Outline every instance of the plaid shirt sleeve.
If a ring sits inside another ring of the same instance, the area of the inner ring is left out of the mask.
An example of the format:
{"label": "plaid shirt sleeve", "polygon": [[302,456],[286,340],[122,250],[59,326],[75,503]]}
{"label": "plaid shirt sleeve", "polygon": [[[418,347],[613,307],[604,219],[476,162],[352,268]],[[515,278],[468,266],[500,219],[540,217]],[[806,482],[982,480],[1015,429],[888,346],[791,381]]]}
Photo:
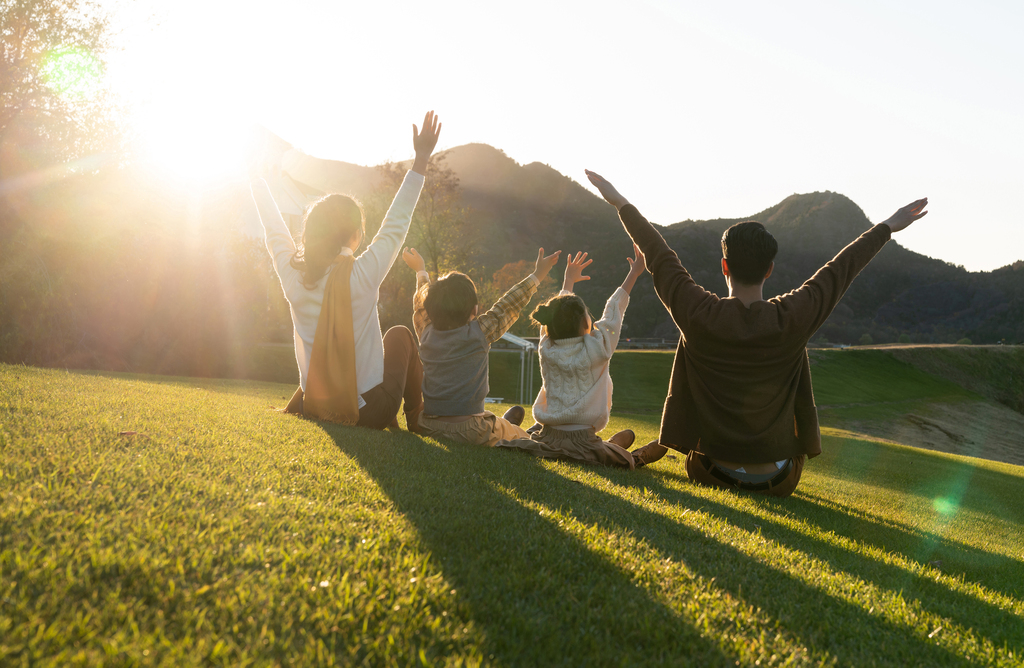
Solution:
{"label": "plaid shirt sleeve", "polygon": [[540,281],[532,274],[514,286],[485,313],[478,317],[479,324],[489,343],[494,343],[511,327],[518,318],[521,312],[528,304],[539,287]]}
{"label": "plaid shirt sleeve", "polygon": [[426,293],[426,287],[429,283],[429,275],[424,270],[417,273],[417,285],[414,297],[413,325],[418,339],[421,337],[424,330],[431,322],[424,305]]}

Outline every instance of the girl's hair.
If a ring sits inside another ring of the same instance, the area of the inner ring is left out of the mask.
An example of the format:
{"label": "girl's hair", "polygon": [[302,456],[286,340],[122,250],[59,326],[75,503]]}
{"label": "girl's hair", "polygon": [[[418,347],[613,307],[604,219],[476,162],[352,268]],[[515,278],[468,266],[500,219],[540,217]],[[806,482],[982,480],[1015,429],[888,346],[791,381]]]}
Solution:
{"label": "girl's hair", "polygon": [[547,328],[547,334],[551,339],[556,340],[580,336],[580,329],[585,320],[588,310],[582,299],[574,294],[553,297],[537,307],[531,315],[532,320],[538,324]]}
{"label": "girl's hair", "polygon": [[291,266],[301,272],[303,285],[308,289],[313,289],[318,281],[323,277],[332,263],[346,243],[359,231],[365,232],[365,219],[361,206],[351,197],[346,195],[330,194],[320,198],[307,209],[303,221],[303,229],[300,248],[290,261]]}

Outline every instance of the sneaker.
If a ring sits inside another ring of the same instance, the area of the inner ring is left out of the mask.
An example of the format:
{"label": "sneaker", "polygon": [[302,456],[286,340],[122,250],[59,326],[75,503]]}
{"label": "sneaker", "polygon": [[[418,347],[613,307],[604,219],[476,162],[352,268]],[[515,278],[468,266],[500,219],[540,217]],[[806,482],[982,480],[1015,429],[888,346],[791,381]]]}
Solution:
{"label": "sneaker", "polygon": [[627,429],[618,432],[609,438],[608,441],[624,449],[628,450],[635,440],[635,433],[631,429]]}
{"label": "sneaker", "polygon": [[655,440],[640,448],[632,452],[637,469],[657,461],[666,455],[668,447],[662,445]]}
{"label": "sneaker", "polygon": [[514,425],[519,426],[525,417],[525,409],[521,406],[513,406],[502,416],[506,421]]}

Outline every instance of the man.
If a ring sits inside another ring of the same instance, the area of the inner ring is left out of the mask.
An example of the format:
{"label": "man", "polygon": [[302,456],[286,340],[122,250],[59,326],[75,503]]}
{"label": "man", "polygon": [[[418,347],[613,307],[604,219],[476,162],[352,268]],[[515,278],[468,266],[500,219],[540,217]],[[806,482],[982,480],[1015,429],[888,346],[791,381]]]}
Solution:
{"label": "man", "polygon": [[821,453],[820,434],[805,345],[827,318],[858,274],[892,236],[926,214],[927,198],[913,202],[851,243],[796,291],[764,301],[762,284],[772,273],[778,243],[760,223],[737,223],[724,234],[722,268],[730,293],[724,300],[696,284],[657,230],[609,182],[589,170],[587,175],[608,202],[616,207],[624,227],[645,256],[657,293],[681,332],[663,415],[659,442],[685,453],[687,477],[701,484],[754,491],[781,497],[791,494],[799,482],[805,460]]}

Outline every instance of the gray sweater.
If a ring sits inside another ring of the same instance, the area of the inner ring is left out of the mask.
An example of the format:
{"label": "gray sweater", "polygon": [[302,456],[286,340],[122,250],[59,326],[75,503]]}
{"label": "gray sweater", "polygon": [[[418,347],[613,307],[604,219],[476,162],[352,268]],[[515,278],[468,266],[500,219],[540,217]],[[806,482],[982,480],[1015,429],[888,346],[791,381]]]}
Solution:
{"label": "gray sweater", "polygon": [[466,325],[453,330],[439,331],[428,323],[420,335],[420,355],[424,372],[422,389],[424,401],[424,414],[430,416],[456,416],[473,415],[484,412],[484,401],[489,389],[488,378],[488,356],[490,344],[478,321],[474,320]]}

